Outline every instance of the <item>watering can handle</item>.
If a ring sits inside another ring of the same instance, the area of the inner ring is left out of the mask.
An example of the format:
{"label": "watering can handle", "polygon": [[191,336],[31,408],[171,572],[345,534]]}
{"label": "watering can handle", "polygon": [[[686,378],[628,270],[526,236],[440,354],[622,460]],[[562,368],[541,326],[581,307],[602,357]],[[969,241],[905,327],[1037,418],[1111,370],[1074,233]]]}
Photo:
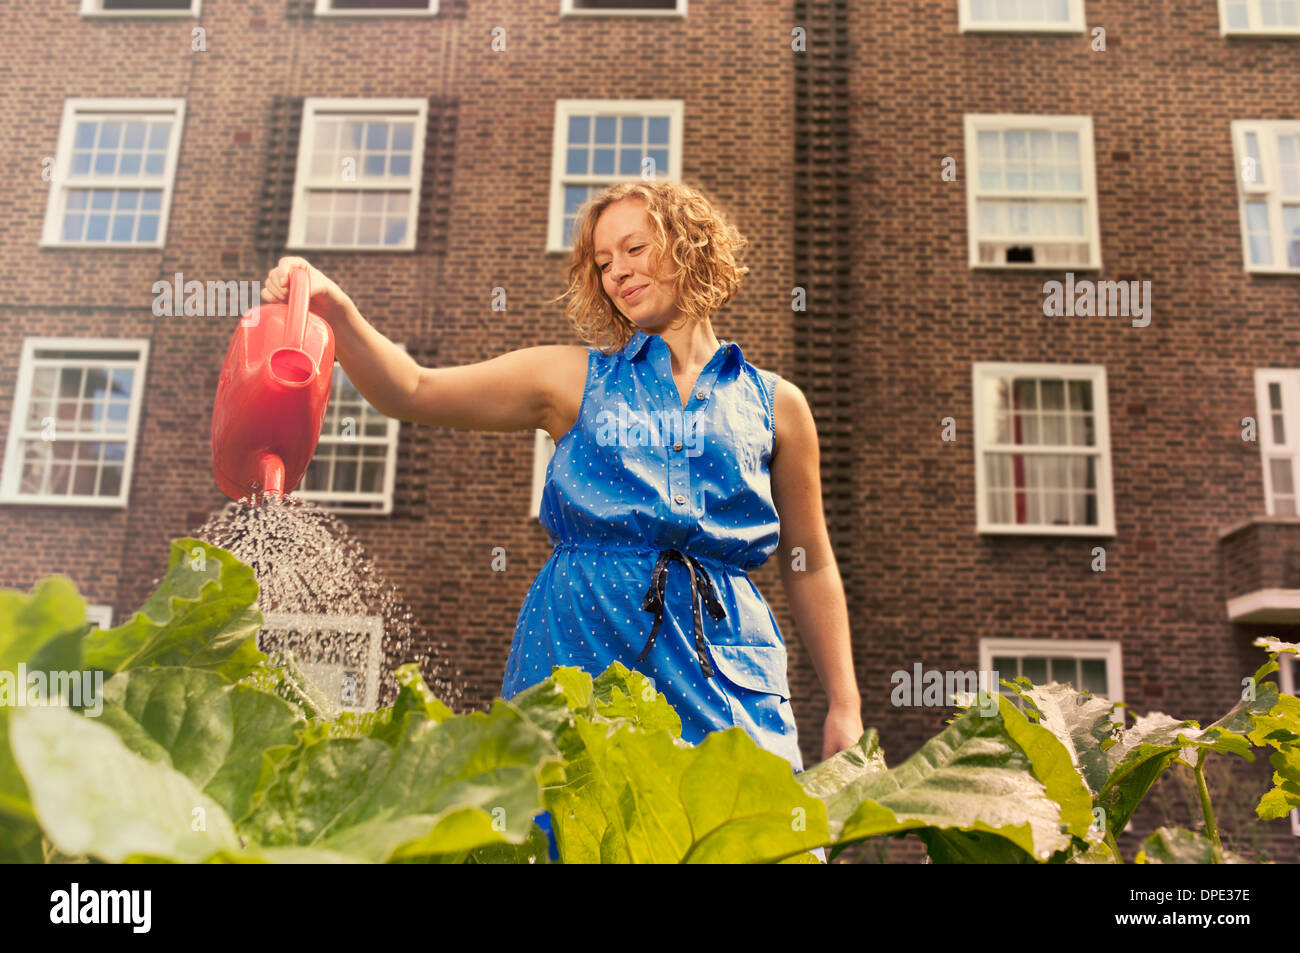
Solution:
{"label": "watering can handle", "polygon": [[288,314],[285,329],[284,346],[300,349],[304,346],[307,328],[307,319],[310,294],[310,278],[307,269],[299,267],[291,269],[289,276]]}

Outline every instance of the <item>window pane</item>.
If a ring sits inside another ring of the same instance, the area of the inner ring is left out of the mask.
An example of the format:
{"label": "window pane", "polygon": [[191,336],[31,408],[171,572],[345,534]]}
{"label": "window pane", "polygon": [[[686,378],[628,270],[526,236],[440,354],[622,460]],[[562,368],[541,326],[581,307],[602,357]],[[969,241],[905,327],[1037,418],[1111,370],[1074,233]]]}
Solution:
{"label": "window pane", "polygon": [[1294,488],[1292,466],[1291,459],[1284,458],[1271,458],[1270,467],[1274,495],[1294,496]]}
{"label": "window pane", "polygon": [[1048,683],[1047,664],[1047,659],[1040,657],[1022,657],[1021,662],[1022,674],[1030,680],[1036,686]]}
{"label": "window pane", "polygon": [[1068,683],[1076,687],[1079,680],[1077,670],[1078,664],[1075,658],[1051,657],[1049,663],[1050,680],[1062,683]]}
{"label": "window pane", "polygon": [[1269,267],[1272,263],[1272,247],[1269,231],[1267,203],[1262,202],[1250,202],[1246,204],[1247,224],[1250,257],[1252,264]]}
{"label": "window pane", "polygon": [[1087,691],[1102,695],[1106,695],[1108,691],[1106,664],[1104,659],[1081,659],[1080,664],[1082,684],[1075,687],[1081,690]]}
{"label": "window pane", "polygon": [[1300,206],[1283,206],[1283,220],[1284,240],[1287,257],[1287,268],[1300,269]]}

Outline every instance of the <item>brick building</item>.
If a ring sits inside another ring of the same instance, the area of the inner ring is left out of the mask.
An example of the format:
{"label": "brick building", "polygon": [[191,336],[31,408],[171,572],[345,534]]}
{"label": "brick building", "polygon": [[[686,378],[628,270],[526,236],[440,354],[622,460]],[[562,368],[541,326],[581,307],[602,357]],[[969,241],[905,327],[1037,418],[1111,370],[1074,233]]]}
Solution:
{"label": "brick building", "polygon": [[[864,716],[896,764],[940,728],[952,709],[893,707],[893,672],[978,669],[1071,680],[1147,710],[1210,721],[1227,709],[1264,656],[1249,643],[1260,633],[1295,640],[1300,622],[1300,356],[1300,104],[1300,2],[1288,0],[930,0],[926,3],[666,0],[275,0],[14,0],[0,7],[5,74],[4,176],[10,201],[0,244],[0,423],[8,437],[0,477],[0,585],[26,589],[48,572],[66,572],[113,623],[143,603],[172,539],[190,532],[225,501],[211,479],[208,430],[218,371],[240,307],[222,296],[262,277],[281,254],[302,254],[340,283],[376,327],[427,366],[463,365],[531,345],[575,342],[558,306],[572,212],[592,188],[637,174],[648,155],[661,175],[702,187],[748,236],[750,275],[714,329],[805,390],[819,425],[826,513],[849,605]],[[338,371],[331,414],[303,494],[340,512],[435,640],[449,643],[471,707],[485,707],[499,687],[518,607],[550,548],[534,514],[549,437],[400,426],[367,408]],[[819,754],[825,699],[793,624],[775,564],[753,573],[788,638],[791,688],[806,761]],[[1271,858],[1297,860],[1297,822],[1268,825]],[[1159,819],[1144,808],[1131,833],[1144,835]],[[1258,762],[1245,775],[1261,793],[1268,768]],[[492,571],[494,548],[505,547],[507,571]]]}

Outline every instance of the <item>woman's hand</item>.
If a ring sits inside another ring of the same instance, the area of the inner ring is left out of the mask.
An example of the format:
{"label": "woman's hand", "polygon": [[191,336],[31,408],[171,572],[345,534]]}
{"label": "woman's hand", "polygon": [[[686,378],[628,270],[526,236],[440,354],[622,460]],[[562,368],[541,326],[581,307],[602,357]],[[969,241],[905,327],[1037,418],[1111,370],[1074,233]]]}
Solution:
{"label": "woman's hand", "polygon": [[821,760],[824,761],[841,751],[856,745],[864,732],[860,711],[860,705],[832,705],[825,720]]}
{"label": "woman's hand", "polygon": [[338,285],[303,258],[289,256],[281,258],[265,279],[261,292],[261,299],[267,303],[288,303],[289,272],[296,268],[304,268],[309,274],[309,310],[329,321],[351,302]]}

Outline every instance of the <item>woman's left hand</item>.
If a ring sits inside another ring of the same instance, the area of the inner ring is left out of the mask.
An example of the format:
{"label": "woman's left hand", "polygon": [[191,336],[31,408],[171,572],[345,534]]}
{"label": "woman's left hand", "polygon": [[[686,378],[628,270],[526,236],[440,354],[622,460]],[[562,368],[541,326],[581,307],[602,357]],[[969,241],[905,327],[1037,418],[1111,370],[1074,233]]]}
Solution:
{"label": "woman's left hand", "polygon": [[840,751],[853,746],[858,742],[864,732],[859,705],[854,706],[832,706],[825,720],[821,761],[826,760]]}

